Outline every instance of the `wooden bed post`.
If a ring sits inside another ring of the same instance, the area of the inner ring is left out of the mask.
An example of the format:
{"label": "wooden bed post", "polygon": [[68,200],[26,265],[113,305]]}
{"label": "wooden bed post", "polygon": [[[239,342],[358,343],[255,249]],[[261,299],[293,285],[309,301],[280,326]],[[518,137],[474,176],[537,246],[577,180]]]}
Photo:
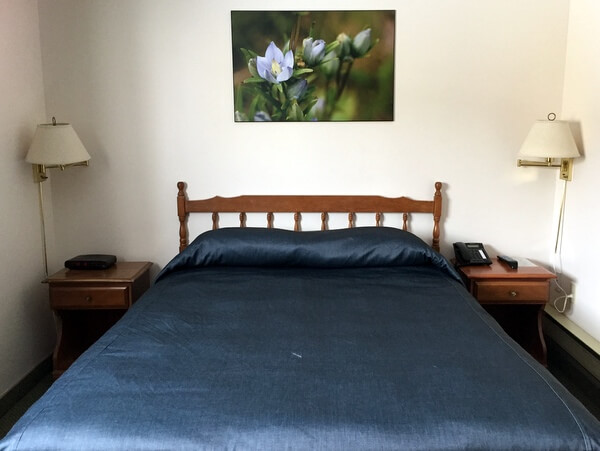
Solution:
{"label": "wooden bed post", "polygon": [[187,246],[188,242],[188,238],[187,221],[188,213],[186,210],[186,203],[187,199],[186,192],[186,184],[181,181],[177,183],[178,190],[177,201],[177,206],[178,216],[180,224],[179,229],[179,252],[183,251]]}
{"label": "wooden bed post", "polygon": [[440,222],[442,206],[442,198],[441,194],[442,182],[436,182],[435,184],[434,205],[433,212],[434,222],[433,235],[432,248],[439,253],[440,249],[439,239],[440,237]]}

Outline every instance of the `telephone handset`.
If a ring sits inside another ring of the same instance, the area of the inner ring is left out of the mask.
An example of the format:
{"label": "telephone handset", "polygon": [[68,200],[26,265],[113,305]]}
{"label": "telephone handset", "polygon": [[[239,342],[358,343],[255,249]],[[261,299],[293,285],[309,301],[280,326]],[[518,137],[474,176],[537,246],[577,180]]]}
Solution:
{"label": "telephone handset", "polygon": [[468,243],[458,242],[453,244],[457,266],[478,265],[491,265],[492,263],[482,243]]}

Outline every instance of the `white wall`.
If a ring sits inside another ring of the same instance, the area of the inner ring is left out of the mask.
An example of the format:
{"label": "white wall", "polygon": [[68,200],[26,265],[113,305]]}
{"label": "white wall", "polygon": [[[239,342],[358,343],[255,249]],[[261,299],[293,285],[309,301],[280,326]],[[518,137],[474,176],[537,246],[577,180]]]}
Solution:
{"label": "white wall", "polygon": [[[47,286],[41,283],[44,277],[40,222],[38,207],[37,185],[33,183],[31,166],[23,161],[37,124],[45,121],[45,112],[37,3],[33,0],[0,0],[0,96],[2,103],[0,110],[0,322],[0,397],[50,353],[54,344],[54,325],[48,303]],[[51,205],[47,204],[50,214]]]}
{"label": "white wall", "polygon": [[[178,242],[175,208],[176,181],[187,180],[191,197],[248,193],[371,193],[429,198],[436,180],[445,182],[444,252],[456,240],[481,240],[500,252],[546,261],[552,226],[554,172],[516,168],[516,153],[533,120],[544,117],[548,111],[560,111],[568,15],[568,0],[539,0],[373,1],[368,8],[396,10],[396,56],[395,121],[386,123],[241,124],[233,122],[230,10],[249,8],[244,1],[152,0],[40,0],[42,46],[48,114],[73,123],[92,156],[90,168],[68,171],[53,180],[59,263],[67,257],[84,252],[108,252],[125,259],[148,259],[163,265],[176,253]],[[305,1],[306,9],[363,8],[365,2]],[[281,9],[280,2],[262,0],[251,5],[257,9]]]}
{"label": "white wall", "polygon": [[[573,280],[576,284],[575,299],[568,313],[568,317],[600,342],[600,287],[598,283],[598,255],[600,255],[600,237],[597,232],[599,225],[600,215],[597,211],[600,186],[598,175],[600,168],[600,87],[600,3],[596,0],[571,0],[562,118],[570,121],[580,149],[585,156],[575,161],[573,181],[568,183],[567,199],[562,248],[562,270],[568,280]],[[557,192],[563,188],[561,184]]]}

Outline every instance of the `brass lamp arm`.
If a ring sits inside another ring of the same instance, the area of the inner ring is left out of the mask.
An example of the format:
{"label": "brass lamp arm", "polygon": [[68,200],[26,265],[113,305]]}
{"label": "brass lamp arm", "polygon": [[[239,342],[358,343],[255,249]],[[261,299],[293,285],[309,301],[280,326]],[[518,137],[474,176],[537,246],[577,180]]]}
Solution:
{"label": "brass lamp arm", "polygon": [[46,173],[46,169],[56,168],[60,168],[60,170],[65,170],[65,168],[77,166],[89,166],[89,160],[61,165],[53,165],[33,164],[33,172],[34,182],[39,183],[46,181],[48,177]]}
{"label": "brass lamp arm", "polygon": [[552,162],[552,158],[546,158],[546,160],[544,161],[534,161],[518,159],[517,162],[517,166],[520,167],[532,166],[545,167],[559,167],[562,165],[555,163]]}
{"label": "brass lamp arm", "polygon": [[546,161],[533,161],[517,159],[517,167],[535,166],[540,167],[555,167],[560,168],[560,179],[569,181],[572,180],[572,174],[573,158],[561,158],[560,163],[553,163],[553,158],[546,158]]}

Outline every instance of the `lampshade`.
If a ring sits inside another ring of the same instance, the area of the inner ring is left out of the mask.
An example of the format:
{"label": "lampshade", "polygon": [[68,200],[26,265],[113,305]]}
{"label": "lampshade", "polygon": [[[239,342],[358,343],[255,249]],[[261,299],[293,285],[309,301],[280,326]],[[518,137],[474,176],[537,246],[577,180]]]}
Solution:
{"label": "lampshade", "polygon": [[64,166],[76,163],[87,161],[91,158],[78,136],[70,124],[66,123],[58,123],[54,124],[38,124],[33,141],[26,156],[26,161],[33,164],[37,164],[47,166]]}
{"label": "lampshade", "polygon": [[534,124],[522,145],[518,155],[525,157],[546,158],[575,158],[580,156],[579,152],[567,121],[551,120],[538,120]]}

